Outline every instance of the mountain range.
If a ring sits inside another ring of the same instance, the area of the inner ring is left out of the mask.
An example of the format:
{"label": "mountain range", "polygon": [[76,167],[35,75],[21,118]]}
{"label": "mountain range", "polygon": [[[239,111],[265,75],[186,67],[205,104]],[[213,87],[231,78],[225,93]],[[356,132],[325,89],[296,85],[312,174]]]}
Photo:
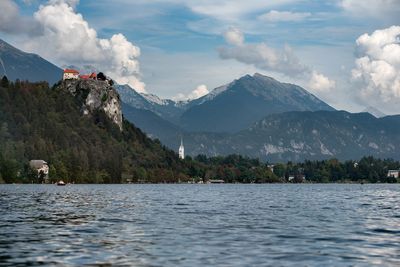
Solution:
{"label": "mountain range", "polygon": [[233,134],[221,135],[189,134],[187,138],[192,139],[187,146],[187,151],[194,151],[194,154],[224,155],[229,154],[239,154],[259,158],[268,162],[296,161],[336,158],[341,160],[358,159],[366,155],[372,155],[383,158],[400,158],[399,152],[400,148],[399,144],[400,140],[400,115],[381,118],[376,118],[368,113],[350,113],[343,111],[306,111],[304,112],[289,112],[269,115],[256,123],[250,128]]}
{"label": "mountain range", "polygon": [[285,83],[281,83],[272,78],[257,73],[253,76],[247,75],[234,81],[210,99],[201,99],[197,105],[193,105],[182,114],[180,120],[180,124],[184,130],[192,132],[200,131],[215,132],[226,132],[233,133],[249,127],[255,122],[270,114],[292,111],[334,110],[334,109],[299,86]]}
{"label": "mountain range", "polygon": [[140,94],[133,90],[127,85],[117,87],[123,101],[129,105],[138,109],[142,109],[151,111],[162,118],[179,126],[183,131],[192,132],[199,132],[232,133],[248,128],[254,123],[269,114],[280,113],[290,111],[308,111],[327,110],[332,111],[335,109],[330,106],[302,88],[296,85],[279,82],[272,78],[257,73],[252,76],[247,75],[228,84],[215,89],[210,93],[198,99],[190,101],[181,101],[177,102],[170,100],[163,100],[154,95]]}
{"label": "mountain range", "polygon": [[[238,154],[273,162],[286,161],[300,161],[308,159],[325,159],[334,157],[343,160],[360,158],[366,155],[372,155],[384,158],[399,158],[398,133],[400,129],[400,116],[386,116],[370,106],[365,112],[357,113],[336,110],[299,86],[279,82],[272,78],[258,74],[252,76],[247,75],[227,85],[216,88],[210,94],[195,100],[184,102],[175,102],[171,100],[164,100],[135,93],[140,96],[141,106],[133,104],[139,100],[124,103],[124,114],[127,119],[135,123],[152,137],[159,139],[168,146],[176,149],[179,145],[180,136],[184,136],[186,151],[192,156],[203,154],[211,156]],[[122,100],[126,101],[125,95],[129,93],[132,95],[130,87],[120,88]]]}
{"label": "mountain range", "polygon": [[[181,137],[183,137],[187,154],[192,156],[203,154],[211,156],[224,155],[235,153],[272,162],[291,160],[296,161],[325,158],[356,159],[366,155],[374,155],[384,158],[400,158],[398,151],[400,121],[399,116],[386,116],[371,106],[363,112],[355,114],[343,111],[338,111],[303,88],[294,84],[282,83],[270,77],[257,73],[244,76],[227,84],[216,88],[206,95],[198,99],[183,101],[176,101],[160,98],[155,95],[139,93],[127,85],[118,85],[116,88],[122,100],[122,111],[125,118],[141,129],[151,138],[157,139],[170,148],[177,149]],[[61,76],[62,70],[36,55],[25,53],[1,41],[0,46],[0,55],[3,65],[2,69],[12,79],[46,80],[51,83],[58,80]],[[52,71],[43,71],[47,68]]]}

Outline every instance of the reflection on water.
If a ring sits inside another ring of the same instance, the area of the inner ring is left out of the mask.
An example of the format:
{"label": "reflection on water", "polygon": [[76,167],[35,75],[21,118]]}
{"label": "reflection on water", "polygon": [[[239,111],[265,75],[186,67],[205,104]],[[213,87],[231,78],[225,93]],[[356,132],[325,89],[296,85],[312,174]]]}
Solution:
{"label": "reflection on water", "polygon": [[51,185],[0,185],[0,266],[57,265],[79,266],[84,265],[187,266],[264,266],[268,265],[277,266],[367,266],[371,265],[400,266],[400,185],[74,185],[63,187]]}

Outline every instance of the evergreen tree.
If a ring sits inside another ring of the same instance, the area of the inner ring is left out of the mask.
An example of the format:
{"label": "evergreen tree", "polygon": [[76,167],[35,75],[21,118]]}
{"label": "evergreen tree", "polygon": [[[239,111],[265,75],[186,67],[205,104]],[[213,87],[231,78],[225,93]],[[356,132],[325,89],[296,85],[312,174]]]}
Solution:
{"label": "evergreen tree", "polygon": [[0,82],[1,87],[8,88],[9,84],[9,81],[7,77],[5,76],[3,76],[1,80],[1,84]]}

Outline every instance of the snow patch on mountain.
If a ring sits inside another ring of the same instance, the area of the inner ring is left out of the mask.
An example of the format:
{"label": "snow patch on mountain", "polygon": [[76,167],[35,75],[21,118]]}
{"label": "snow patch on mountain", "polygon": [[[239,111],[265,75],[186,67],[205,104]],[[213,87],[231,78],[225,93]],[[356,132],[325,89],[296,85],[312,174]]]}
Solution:
{"label": "snow patch on mountain", "polygon": [[333,154],[321,141],[320,144],[320,150],[322,155],[334,156],[334,152]]}
{"label": "snow patch on mountain", "polygon": [[198,101],[197,105],[200,105],[215,98],[216,97],[227,90],[234,82],[227,84],[216,88],[214,89],[208,94],[200,98],[199,99],[199,103]]}
{"label": "snow patch on mountain", "polygon": [[279,153],[283,153],[287,151],[289,151],[285,148],[280,146],[278,146],[271,144],[264,144],[263,151],[264,149],[264,154],[266,155]]}
{"label": "snow patch on mountain", "polygon": [[376,143],[372,142],[369,142],[368,146],[372,148],[377,150],[378,148],[379,150],[379,147]]}
{"label": "snow patch on mountain", "polygon": [[162,99],[159,97],[153,94],[146,94],[142,93],[141,95],[148,101],[152,103],[154,103],[160,105],[168,105],[168,100],[164,99]]}

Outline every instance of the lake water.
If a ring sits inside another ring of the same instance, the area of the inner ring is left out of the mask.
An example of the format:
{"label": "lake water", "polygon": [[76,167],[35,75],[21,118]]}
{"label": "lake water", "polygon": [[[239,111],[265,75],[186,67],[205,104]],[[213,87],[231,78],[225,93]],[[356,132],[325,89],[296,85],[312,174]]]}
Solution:
{"label": "lake water", "polygon": [[0,185],[0,266],[55,265],[70,266],[95,265],[162,266],[367,266],[375,265],[400,266],[400,185],[285,185],[70,185],[63,187],[52,185]]}

